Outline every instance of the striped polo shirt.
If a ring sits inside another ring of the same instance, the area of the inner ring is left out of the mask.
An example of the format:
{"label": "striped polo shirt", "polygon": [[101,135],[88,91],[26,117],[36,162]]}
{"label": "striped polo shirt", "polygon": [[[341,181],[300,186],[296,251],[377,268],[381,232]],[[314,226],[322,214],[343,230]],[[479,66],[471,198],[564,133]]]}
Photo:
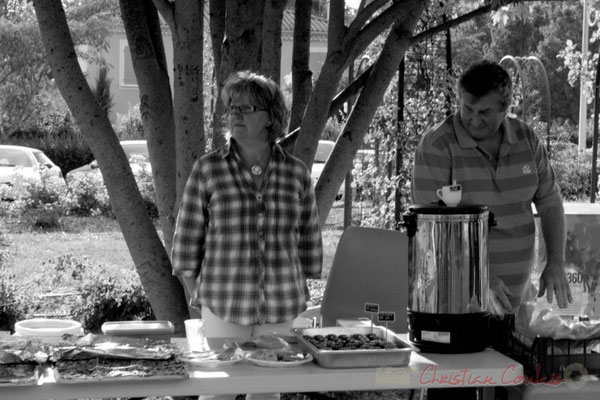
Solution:
{"label": "striped polo shirt", "polygon": [[425,133],[415,153],[412,184],[413,202],[420,205],[437,202],[436,190],[455,181],[463,186],[461,203],[487,205],[498,225],[491,228],[489,239],[489,253],[490,275],[501,278],[514,295],[510,300],[514,307],[519,305],[528,287],[534,260],[535,227],[532,203],[539,209],[561,200],[560,191],[543,145],[528,125],[516,118],[505,118],[502,123],[503,136],[497,162],[481,149],[463,126],[457,112]]}

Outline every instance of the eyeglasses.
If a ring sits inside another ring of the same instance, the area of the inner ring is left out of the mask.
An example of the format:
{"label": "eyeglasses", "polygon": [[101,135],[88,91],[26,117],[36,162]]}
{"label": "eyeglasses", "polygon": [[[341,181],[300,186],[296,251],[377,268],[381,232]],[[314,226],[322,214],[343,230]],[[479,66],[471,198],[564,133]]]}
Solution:
{"label": "eyeglasses", "polygon": [[250,114],[259,111],[264,111],[264,109],[258,107],[253,105],[247,105],[243,104],[245,105],[238,105],[240,106],[233,105],[229,105],[226,109],[227,113],[230,114],[234,112],[238,112],[242,114]]}

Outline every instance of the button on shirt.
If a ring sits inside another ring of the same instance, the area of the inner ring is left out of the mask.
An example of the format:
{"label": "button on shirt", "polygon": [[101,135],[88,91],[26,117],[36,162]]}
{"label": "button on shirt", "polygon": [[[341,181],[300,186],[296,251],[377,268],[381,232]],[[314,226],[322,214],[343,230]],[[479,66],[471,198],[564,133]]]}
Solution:
{"label": "button on shirt", "polygon": [[305,310],[309,294],[306,278],[320,278],[322,266],[322,244],[316,200],[309,171],[303,163],[275,144],[260,188],[257,188],[248,170],[239,162],[234,149],[235,143],[231,141],[222,148],[204,156],[196,162],[186,185],[180,206],[173,240],[172,259],[174,275],[195,277],[196,281],[192,302],[209,307],[215,315],[228,322],[244,325],[256,325],[289,321]]}
{"label": "button on shirt", "polygon": [[510,300],[514,307],[520,304],[528,286],[534,260],[535,223],[531,204],[535,203],[538,209],[554,202],[562,201],[552,168],[548,161],[544,147],[533,131],[523,122],[514,118],[505,118],[502,123],[503,137],[497,161],[480,148],[463,126],[459,116],[455,114],[425,133],[416,151],[413,172],[413,202],[421,204],[437,202],[436,189],[455,181],[463,186],[461,203],[487,205],[498,225],[491,228],[489,239],[489,262],[491,275],[501,278],[514,295]]}

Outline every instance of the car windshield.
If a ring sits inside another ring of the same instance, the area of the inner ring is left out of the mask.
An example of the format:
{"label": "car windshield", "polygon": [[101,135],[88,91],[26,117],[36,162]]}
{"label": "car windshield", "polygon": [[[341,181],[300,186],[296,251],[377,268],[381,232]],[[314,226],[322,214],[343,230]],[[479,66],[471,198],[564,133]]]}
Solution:
{"label": "car windshield", "polygon": [[33,162],[24,150],[5,148],[7,149],[0,149],[0,166],[12,166],[33,167]]}
{"label": "car windshield", "polygon": [[317,148],[317,153],[316,151],[314,162],[319,163],[325,163],[327,160],[333,149],[335,143],[331,142],[332,143],[320,141]]}
{"label": "car windshield", "polygon": [[143,156],[147,160],[149,160],[149,156],[147,146],[145,143],[123,143],[122,146],[126,156],[129,161],[133,155],[139,155]]}

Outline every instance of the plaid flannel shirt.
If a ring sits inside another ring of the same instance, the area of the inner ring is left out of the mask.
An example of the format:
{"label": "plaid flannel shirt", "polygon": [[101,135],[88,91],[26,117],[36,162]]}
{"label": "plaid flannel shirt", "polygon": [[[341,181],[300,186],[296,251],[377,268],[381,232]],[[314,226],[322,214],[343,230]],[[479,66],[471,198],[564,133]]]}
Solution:
{"label": "plaid flannel shirt", "polygon": [[222,148],[204,156],[196,162],[186,185],[178,214],[172,250],[173,275],[195,277],[195,285],[192,302],[206,306],[217,316],[228,322],[244,325],[258,325],[266,323],[279,323],[293,319],[305,309],[309,294],[306,278],[320,278],[323,252],[316,200],[308,168],[300,161],[275,144],[260,190],[255,184],[249,172],[240,162],[235,152],[235,142],[231,141]]}

